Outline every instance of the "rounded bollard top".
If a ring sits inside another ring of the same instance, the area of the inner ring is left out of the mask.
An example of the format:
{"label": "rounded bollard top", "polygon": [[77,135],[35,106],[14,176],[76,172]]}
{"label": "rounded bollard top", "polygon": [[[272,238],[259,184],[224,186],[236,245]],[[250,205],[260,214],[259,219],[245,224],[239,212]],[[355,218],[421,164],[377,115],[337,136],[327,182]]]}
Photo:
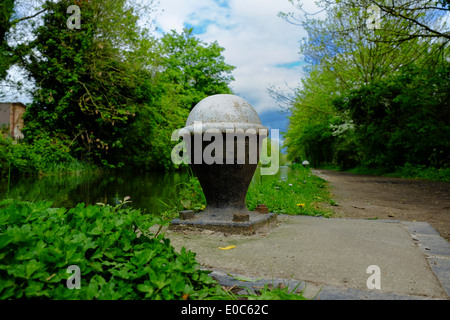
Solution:
{"label": "rounded bollard top", "polygon": [[230,129],[234,130],[239,129],[245,130],[250,129],[255,129],[257,133],[259,129],[268,129],[263,126],[257,113],[251,105],[244,99],[235,95],[229,94],[216,94],[208,97],[200,101],[191,111],[187,119],[185,129],[189,131],[191,134],[194,133],[194,121],[201,121],[202,123],[201,130],[204,132],[211,129],[217,129],[222,132],[226,132],[226,129]]}

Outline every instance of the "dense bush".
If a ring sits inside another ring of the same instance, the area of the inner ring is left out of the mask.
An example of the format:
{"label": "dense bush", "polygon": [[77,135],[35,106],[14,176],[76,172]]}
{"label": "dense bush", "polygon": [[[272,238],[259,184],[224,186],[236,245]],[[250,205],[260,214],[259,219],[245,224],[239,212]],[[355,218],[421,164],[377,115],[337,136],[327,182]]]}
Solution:
{"label": "dense bush", "polygon": [[13,144],[11,140],[7,140],[0,136],[0,177],[4,177],[10,172],[13,174],[34,174],[52,171],[56,166],[63,167],[67,167],[77,161],[69,154],[69,149],[61,140],[54,138],[50,138],[47,136],[40,136],[31,144],[20,142]]}
{"label": "dense bush", "polygon": [[[438,176],[448,168],[450,163],[450,146],[448,137],[450,133],[450,72],[448,39],[441,33],[432,31],[434,27],[439,26],[445,19],[441,12],[447,10],[445,6],[424,6],[418,10],[405,10],[409,3],[401,2],[391,4],[383,17],[380,28],[375,31],[367,27],[368,14],[362,13],[356,1],[334,1],[318,0],[317,5],[322,8],[323,15],[319,18],[301,14],[297,19],[293,13],[283,15],[287,20],[291,19],[303,27],[308,35],[300,43],[300,51],[304,60],[302,84],[294,93],[294,100],[289,96],[280,99],[280,103],[291,102],[288,132],[284,137],[290,160],[299,161],[306,159],[316,166],[332,166],[346,169],[365,168],[375,172],[421,172],[423,168],[442,169]],[[426,29],[435,34],[424,36],[422,28],[428,24]]]}
{"label": "dense bush", "polygon": [[361,156],[359,164],[369,167],[381,167],[392,170],[397,167],[407,164],[419,166],[425,165],[440,168],[449,163],[450,157],[450,144],[448,138],[450,134],[450,107],[449,100],[450,84],[449,80],[450,66],[446,65],[434,71],[423,70],[412,66],[402,68],[400,73],[380,81],[367,85],[343,95],[334,101],[338,110],[347,111],[355,125],[356,140]]}
{"label": "dense bush", "polygon": [[308,97],[315,95],[306,90],[300,97],[299,103],[295,105],[292,111],[286,144],[292,160],[299,162],[303,159],[308,159],[313,166],[321,166],[330,164],[345,169],[364,167],[385,172],[404,171],[403,166],[419,172],[425,168],[444,169],[448,168],[450,161],[450,143],[448,137],[450,133],[450,84],[449,80],[450,68],[449,63],[442,63],[430,71],[413,65],[402,67],[395,73],[384,78],[334,95],[333,99],[329,99],[332,103],[332,108],[324,106],[324,111],[317,115],[307,109]]}
{"label": "dense bush", "polygon": [[[215,293],[219,288],[206,271],[200,269],[194,253],[182,249],[180,253],[176,252],[168,240],[161,235],[148,233],[149,228],[163,221],[151,215],[144,215],[138,210],[126,207],[126,201],[115,207],[105,206],[87,206],[80,204],[71,209],[59,208],[51,208],[51,202],[29,203],[3,199],[0,204],[0,299],[39,298],[64,299],[201,299]],[[71,265],[79,266],[81,274],[81,289],[71,289],[67,288],[67,279],[72,275],[67,273],[67,268]]]}

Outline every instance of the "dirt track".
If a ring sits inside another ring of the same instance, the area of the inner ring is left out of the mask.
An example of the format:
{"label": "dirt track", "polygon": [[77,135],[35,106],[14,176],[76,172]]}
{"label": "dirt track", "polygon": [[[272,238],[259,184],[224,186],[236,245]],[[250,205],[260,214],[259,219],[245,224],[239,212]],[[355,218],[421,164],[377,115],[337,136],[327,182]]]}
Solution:
{"label": "dirt track", "polygon": [[330,206],[334,212],[334,217],[345,217],[349,218],[399,220],[428,222],[438,231],[443,238],[450,242],[450,183],[407,179],[367,176],[319,169],[312,171],[329,182],[332,195],[338,206]]}

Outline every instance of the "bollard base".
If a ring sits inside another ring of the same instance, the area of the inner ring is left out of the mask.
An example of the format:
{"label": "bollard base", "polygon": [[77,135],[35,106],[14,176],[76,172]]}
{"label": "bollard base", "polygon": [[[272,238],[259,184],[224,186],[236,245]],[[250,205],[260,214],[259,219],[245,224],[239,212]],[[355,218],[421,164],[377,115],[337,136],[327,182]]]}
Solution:
{"label": "bollard base", "polygon": [[[197,213],[190,219],[176,219],[172,220],[168,230],[177,231],[198,231],[207,230],[232,234],[252,235],[258,231],[265,230],[276,225],[277,217],[276,213],[271,213],[263,214],[251,211],[237,212],[219,212],[222,210],[215,210],[202,213]],[[236,216],[245,216],[244,221],[237,221]]]}

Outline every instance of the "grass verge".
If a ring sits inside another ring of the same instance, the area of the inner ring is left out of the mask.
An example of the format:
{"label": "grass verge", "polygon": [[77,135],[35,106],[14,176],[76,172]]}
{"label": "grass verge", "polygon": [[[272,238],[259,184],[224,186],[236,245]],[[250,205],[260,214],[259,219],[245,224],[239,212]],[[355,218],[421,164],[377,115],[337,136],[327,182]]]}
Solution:
{"label": "grass verge", "polygon": [[450,182],[450,168],[439,168],[429,167],[421,165],[415,165],[405,164],[404,166],[398,167],[393,171],[386,170],[385,168],[376,168],[358,167],[350,169],[345,170],[339,167],[333,166],[322,166],[319,168],[336,171],[341,171],[364,175],[392,177],[399,178],[418,179],[447,182]]}
{"label": "grass verge", "polygon": [[[322,208],[323,203],[334,205],[335,203],[330,194],[325,180],[311,173],[310,168],[305,168],[300,165],[291,165],[289,174],[283,179],[276,175],[267,175],[253,180],[250,185],[246,197],[246,204],[248,209],[252,211],[258,204],[265,204],[270,212],[278,214],[321,216],[330,217],[332,213],[331,209]],[[161,215],[167,219],[172,219],[178,216],[179,211],[184,210],[202,211],[206,206],[206,200],[200,184],[196,177],[191,176],[189,180],[178,185],[178,198],[168,203],[164,203],[167,208]]]}
{"label": "grass verge", "polygon": [[326,181],[318,176],[312,174],[310,168],[305,168],[299,165],[290,166],[290,171],[285,179],[281,179],[276,176],[261,176],[259,181],[253,181],[249,188],[246,198],[246,203],[249,210],[253,210],[257,204],[265,204],[268,208],[269,212],[280,214],[321,216],[328,217],[332,214],[330,210],[321,208],[321,203],[332,203]]}

